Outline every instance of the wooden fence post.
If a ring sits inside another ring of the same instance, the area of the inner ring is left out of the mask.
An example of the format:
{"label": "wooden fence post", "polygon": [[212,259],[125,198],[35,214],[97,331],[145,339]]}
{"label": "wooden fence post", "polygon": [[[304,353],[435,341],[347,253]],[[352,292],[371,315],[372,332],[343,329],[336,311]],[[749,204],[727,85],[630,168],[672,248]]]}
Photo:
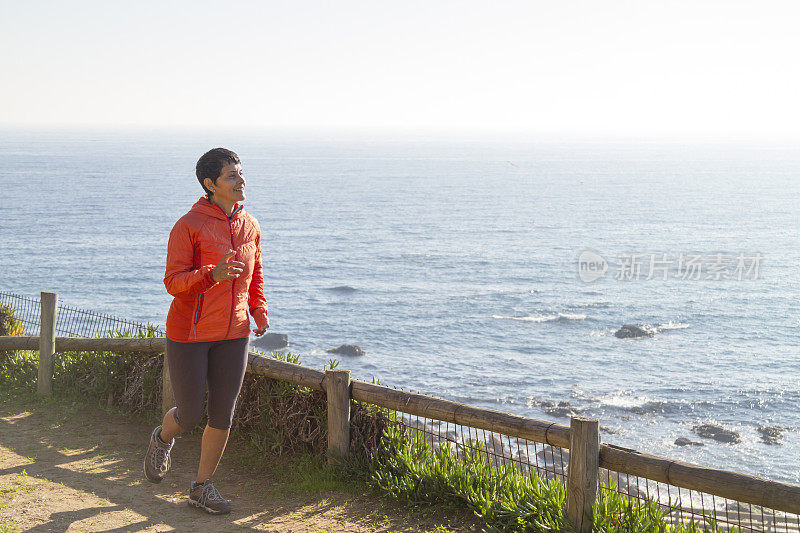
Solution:
{"label": "wooden fence post", "polygon": [[41,305],[39,347],[39,355],[37,389],[38,393],[44,395],[48,395],[52,392],[53,362],[55,350],[55,338],[56,312],[58,297],[56,293],[41,292],[40,305]]}
{"label": "wooden fence post", "polygon": [[567,507],[568,515],[578,533],[587,533],[592,531],[592,513],[598,490],[599,458],[599,423],[597,419],[585,417],[572,417],[570,428],[570,453],[568,465],[567,494]]}
{"label": "wooden fence post", "polygon": [[328,442],[328,455],[335,463],[338,458],[348,455],[350,444],[350,405],[351,401],[350,388],[350,370],[326,370],[325,385],[327,396]]}
{"label": "wooden fence post", "polygon": [[175,406],[174,395],[171,383],[166,353],[164,353],[163,356],[162,383],[162,419],[168,410]]}

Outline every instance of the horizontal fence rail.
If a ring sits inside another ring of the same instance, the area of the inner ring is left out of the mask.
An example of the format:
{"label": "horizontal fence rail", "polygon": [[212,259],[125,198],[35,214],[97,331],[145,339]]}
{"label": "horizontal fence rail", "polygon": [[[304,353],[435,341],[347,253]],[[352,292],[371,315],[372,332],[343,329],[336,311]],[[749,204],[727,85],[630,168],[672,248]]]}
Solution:
{"label": "horizontal fence rail", "polygon": [[[55,353],[75,351],[107,351],[125,353],[134,352],[156,354],[165,354],[166,339],[157,337],[144,338],[111,337],[101,338],[63,337],[55,337]],[[39,336],[28,336],[26,337],[0,337],[0,350],[39,350]]]}
{"label": "horizontal fence rail", "polygon": [[413,433],[417,434],[434,449],[444,446],[454,449],[459,457],[464,455],[465,450],[481,446],[488,462],[496,466],[503,464],[512,464],[521,472],[534,471],[542,477],[551,480],[557,478],[565,483],[569,453],[565,448],[540,442],[459,424],[415,415],[392,409],[403,426]]}
{"label": "horizontal fence rail", "polygon": [[[398,421],[410,431],[423,437],[432,447],[451,446],[460,457],[469,448],[479,446],[491,465],[511,464],[523,472],[532,471],[547,479],[560,479],[567,487],[570,518],[580,531],[589,531],[592,523],[583,520],[591,511],[593,486],[604,492],[613,491],[632,501],[654,501],[667,511],[666,519],[674,525],[713,518],[725,531],[735,527],[745,532],[800,531],[800,486],[760,478],[739,473],[682,462],[604,443],[590,445],[597,432],[585,424],[598,424],[594,419],[573,419],[572,423],[584,428],[592,438],[579,436],[570,426],[482,408],[348,378],[350,371],[330,370],[325,372],[250,351],[247,372],[327,393],[329,402],[329,450],[347,451],[349,439],[349,411],[343,407],[349,399],[378,406],[396,413]],[[57,337],[48,335],[0,337],[0,351],[39,351],[43,345],[54,353],[85,351],[124,353],[164,354],[167,340],[162,336],[137,338],[125,337]],[[23,307],[19,319],[28,335],[34,330],[49,331],[40,324],[54,321],[44,313],[32,328],[33,314],[45,309],[43,301],[0,292],[0,303]],[[101,317],[90,329],[99,331],[108,324],[115,324],[111,333],[123,332],[125,324],[132,324],[138,332],[150,330],[149,335],[161,333],[147,326],[83,311],[77,315],[84,318]],[[164,406],[172,401],[167,369],[164,364]],[[568,480],[571,453],[575,472],[588,471]],[[49,306],[54,307],[53,295],[47,295]],[[588,491],[589,498],[575,496]],[[331,412],[330,401],[339,406]],[[71,308],[58,304],[58,311]]]}
{"label": "horizontal fence rail", "polygon": [[716,495],[729,499],[784,511],[800,515],[800,486],[782,483],[733,472],[705,467],[689,463],[669,459],[607,444],[602,444],[599,451],[600,467],[618,472],[637,476],[679,487]]}
{"label": "horizontal fence rail", "polygon": [[569,427],[562,425],[488,409],[483,409],[456,402],[398,390],[353,379],[352,390],[353,399],[414,415],[503,434],[565,448],[569,447]]}

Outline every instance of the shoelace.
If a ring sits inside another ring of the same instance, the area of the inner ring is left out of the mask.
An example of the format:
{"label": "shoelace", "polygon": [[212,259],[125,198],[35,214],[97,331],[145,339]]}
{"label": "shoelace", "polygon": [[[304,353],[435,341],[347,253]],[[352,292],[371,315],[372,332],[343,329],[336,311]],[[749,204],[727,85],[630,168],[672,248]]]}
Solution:
{"label": "shoelace", "polygon": [[171,460],[169,453],[171,449],[171,445],[165,448],[157,443],[155,447],[155,451],[151,457],[151,464],[153,468],[161,472],[165,472],[170,468]]}
{"label": "shoelace", "polygon": [[220,494],[210,481],[203,487],[199,501],[203,505],[209,501],[224,501]]}

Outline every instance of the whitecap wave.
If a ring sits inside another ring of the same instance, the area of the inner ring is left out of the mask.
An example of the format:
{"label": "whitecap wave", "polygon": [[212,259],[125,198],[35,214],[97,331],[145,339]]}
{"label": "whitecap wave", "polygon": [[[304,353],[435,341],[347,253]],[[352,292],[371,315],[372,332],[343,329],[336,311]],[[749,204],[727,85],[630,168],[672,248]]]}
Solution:
{"label": "whitecap wave", "polygon": [[616,391],[601,396],[595,400],[601,405],[626,409],[639,408],[652,401],[651,399],[641,396],[635,396],[628,392],[622,391]]}
{"label": "whitecap wave", "polygon": [[528,316],[516,316],[492,315],[492,318],[499,319],[505,319],[538,323],[565,320],[582,320],[586,319],[586,314],[576,313],[559,313],[555,314],[544,314]]}
{"label": "whitecap wave", "polygon": [[584,308],[609,308],[614,307],[614,304],[611,302],[603,300],[596,300],[580,303],[576,303],[569,306],[571,308],[577,309]]}
{"label": "whitecap wave", "polygon": [[499,319],[504,319],[521,321],[532,322],[545,322],[554,320],[558,318],[557,315],[547,315],[525,316],[512,316],[496,315],[492,315],[492,318]]}
{"label": "whitecap wave", "polygon": [[583,313],[559,313],[559,318],[562,318],[568,320],[583,320],[587,318],[587,315]]}
{"label": "whitecap wave", "polygon": [[663,330],[684,329],[689,328],[690,325],[687,323],[669,321],[668,323],[662,324],[656,327],[659,330]]}
{"label": "whitecap wave", "polygon": [[708,407],[709,402],[691,402],[681,399],[676,399],[666,400],[638,395],[631,391],[618,390],[596,397],[590,399],[595,402],[602,408],[609,408],[639,415],[665,415],[682,411],[700,409]]}

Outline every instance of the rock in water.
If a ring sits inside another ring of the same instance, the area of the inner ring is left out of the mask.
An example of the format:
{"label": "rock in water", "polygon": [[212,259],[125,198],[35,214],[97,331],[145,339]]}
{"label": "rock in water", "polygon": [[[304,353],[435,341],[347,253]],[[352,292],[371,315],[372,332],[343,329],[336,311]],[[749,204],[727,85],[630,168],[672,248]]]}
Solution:
{"label": "rock in water", "polygon": [[692,441],[686,438],[682,437],[681,437],[677,439],[676,439],[674,443],[675,445],[680,446],[704,446],[704,444],[699,442]]}
{"label": "rock in water", "polygon": [[711,424],[703,424],[698,426],[693,427],[691,430],[699,436],[715,440],[719,442],[735,444],[742,442],[740,436],[736,431],[729,430],[717,425]]}
{"label": "rock in water", "polygon": [[565,418],[576,416],[580,414],[577,409],[570,405],[568,402],[561,401],[556,405],[550,406],[544,408],[545,413],[553,416]]}
{"label": "rock in water", "polygon": [[531,405],[535,405],[541,408],[543,412],[550,415],[565,418],[576,416],[581,414],[580,410],[565,401],[560,401],[557,403],[547,400],[541,401],[533,400]]}
{"label": "rock in water", "polygon": [[353,345],[344,344],[337,348],[327,350],[328,353],[335,353],[345,355],[356,356],[360,356],[366,354],[359,346]]}
{"label": "rock in water", "polygon": [[783,429],[778,426],[759,426],[758,431],[761,435],[762,441],[766,444],[771,445],[780,444],[780,438],[782,437]]}
{"label": "rock in water", "polygon": [[635,325],[623,325],[619,330],[614,333],[614,336],[618,338],[630,338],[647,337],[651,337],[655,334],[652,330],[639,327]]}
{"label": "rock in water", "polygon": [[286,348],[289,344],[287,334],[268,333],[260,337],[251,340],[251,346],[268,350],[272,350]]}
{"label": "rock in water", "polygon": [[485,448],[488,452],[503,456],[507,453],[501,438],[495,435],[492,435],[490,440],[485,440]]}
{"label": "rock in water", "polygon": [[565,467],[569,461],[569,451],[561,448],[554,448],[548,445],[547,445],[535,455],[542,460],[545,466],[553,466],[560,470],[562,463]]}

